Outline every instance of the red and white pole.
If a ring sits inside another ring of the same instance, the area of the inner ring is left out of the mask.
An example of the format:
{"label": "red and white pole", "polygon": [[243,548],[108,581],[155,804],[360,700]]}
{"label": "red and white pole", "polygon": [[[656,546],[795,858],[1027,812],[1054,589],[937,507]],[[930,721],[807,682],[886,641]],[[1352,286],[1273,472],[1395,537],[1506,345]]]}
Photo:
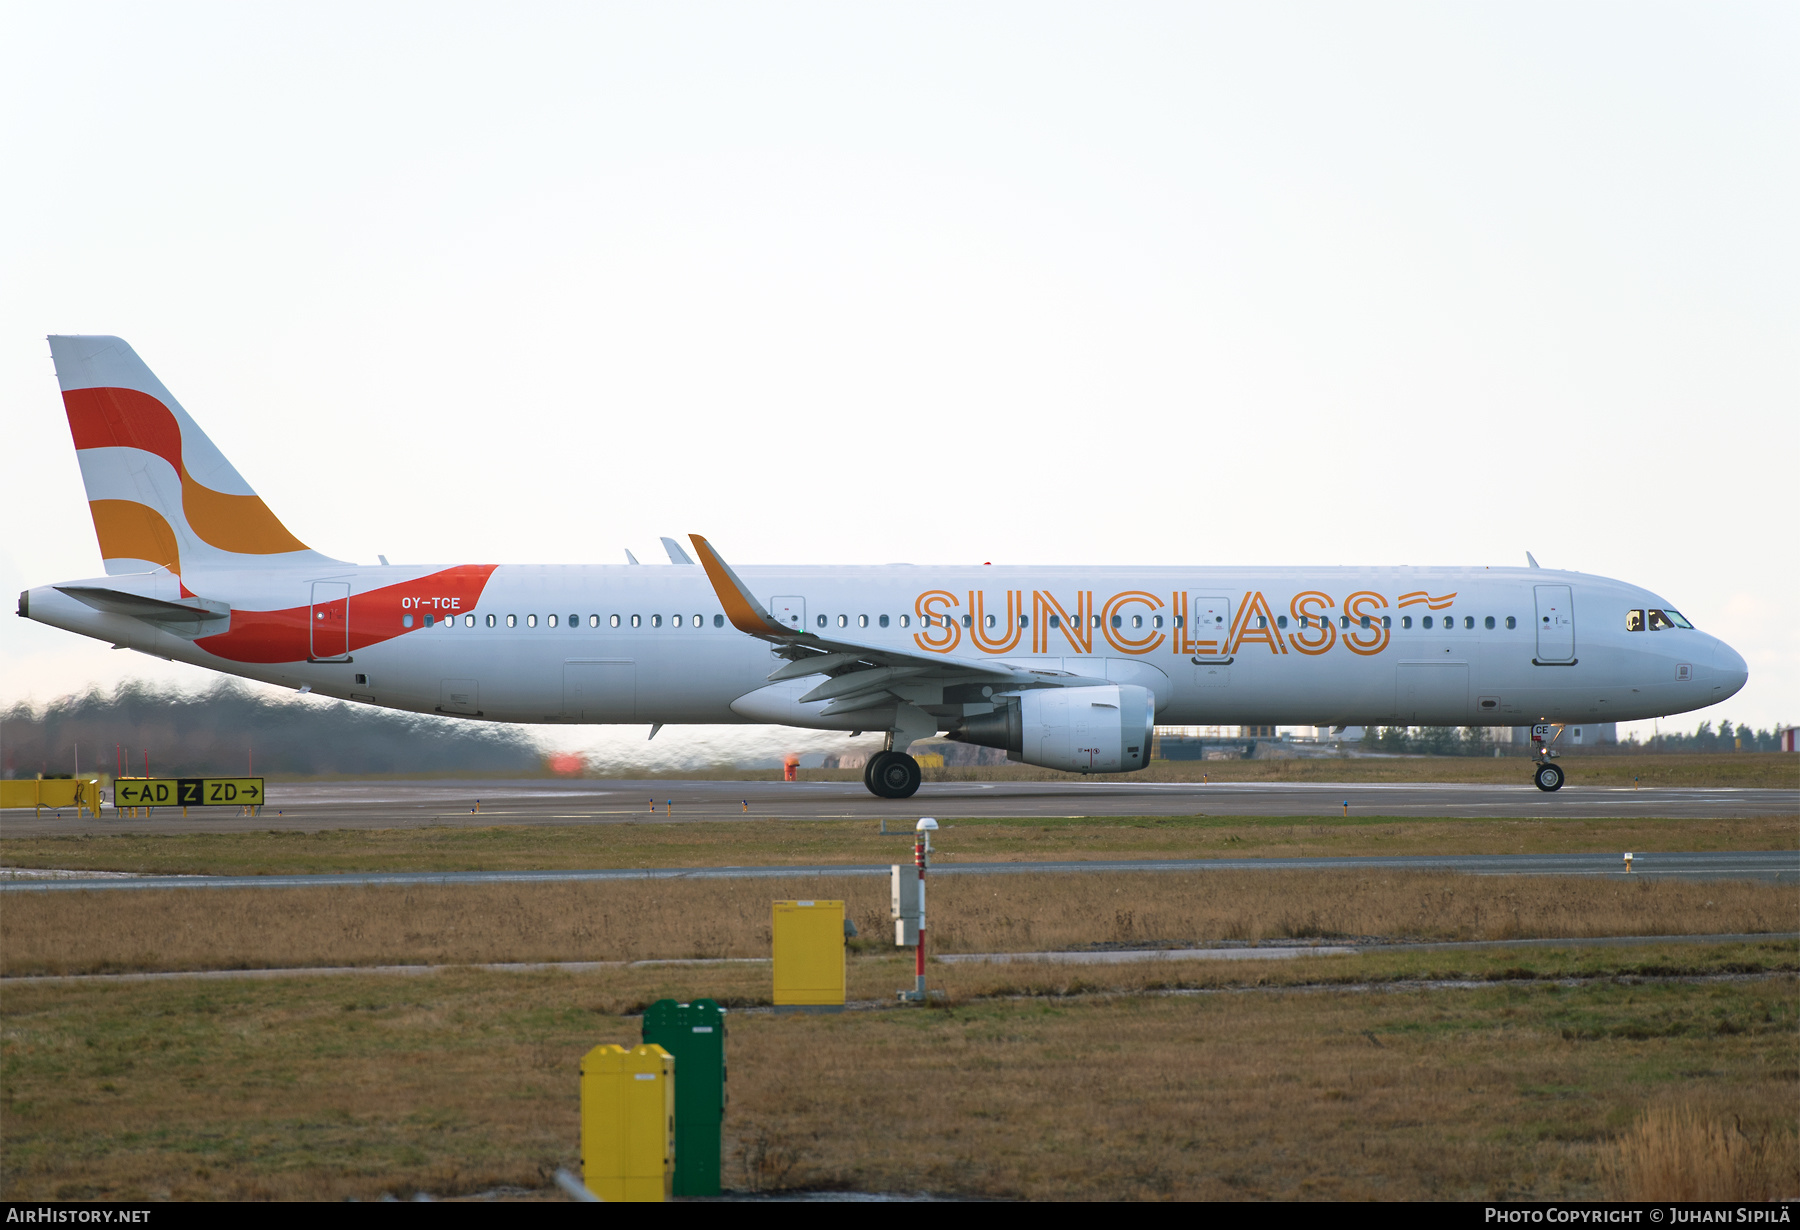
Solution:
{"label": "red and white pole", "polygon": [[916,976],[915,998],[920,1002],[926,1002],[926,874],[929,863],[930,847],[930,834],[939,827],[934,818],[922,818],[916,826],[915,861],[918,874],[918,927],[915,970]]}

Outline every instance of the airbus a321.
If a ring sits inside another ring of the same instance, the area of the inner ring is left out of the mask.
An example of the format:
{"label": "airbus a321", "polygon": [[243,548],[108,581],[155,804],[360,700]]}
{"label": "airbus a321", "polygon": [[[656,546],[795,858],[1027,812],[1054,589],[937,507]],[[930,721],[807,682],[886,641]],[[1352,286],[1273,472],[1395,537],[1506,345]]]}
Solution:
{"label": "airbus a321", "polygon": [[[691,535],[692,553],[664,538],[670,565],[348,564],[296,540],[125,341],[104,335],[49,338],[106,575],[39,586],[19,595],[18,615],[133,650],[285,687],[387,708],[502,723],[758,723],[886,734],[884,750],[869,759],[864,782],[879,797],[908,798],[921,781],[909,744],[934,735],[1004,750],[1011,761],[1085,774],[1133,771],[1149,763],[1155,725],[1239,724],[1455,726],[1629,721],[1700,709],[1734,695],[1748,679],[1745,660],[1654,593],[1622,581],[1531,567],[1334,567],[1306,568],[925,566],[732,567],[706,538]],[[1540,755],[1532,768],[1540,789],[1561,787],[1562,767]]]}

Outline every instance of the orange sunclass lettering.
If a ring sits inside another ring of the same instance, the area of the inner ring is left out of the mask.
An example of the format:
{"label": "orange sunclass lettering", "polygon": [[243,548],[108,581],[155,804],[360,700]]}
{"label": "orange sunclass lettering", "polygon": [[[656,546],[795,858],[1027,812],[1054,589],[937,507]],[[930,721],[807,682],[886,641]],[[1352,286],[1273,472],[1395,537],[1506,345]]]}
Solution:
{"label": "orange sunclass lettering", "polygon": [[959,605],[955,595],[947,591],[926,591],[918,597],[914,610],[925,630],[914,634],[915,643],[922,649],[943,653],[948,653],[955,649],[961,638],[961,628],[955,617],[950,614],[947,608]]}
{"label": "orange sunclass lettering", "polygon": [[1293,597],[1290,603],[1290,613],[1299,627],[1288,637],[1293,648],[1303,654],[1314,655],[1325,653],[1336,643],[1337,633],[1325,611],[1335,606],[1334,599],[1320,591],[1303,591]]}
{"label": "orange sunclass lettering", "polygon": [[[977,590],[970,590],[968,607],[971,617],[969,632],[972,645],[986,653],[999,654],[1013,651],[1021,639],[1023,631],[1020,618],[1024,604],[1024,591],[1005,591],[1005,617],[987,615],[985,607],[985,592]],[[991,617],[999,623],[1000,636],[989,636],[987,622]]]}
{"label": "orange sunclass lettering", "polygon": [[1247,643],[1261,643],[1266,645],[1272,654],[1286,654],[1288,648],[1262,591],[1251,591],[1240,605],[1228,641],[1227,654],[1235,654]]}
{"label": "orange sunclass lettering", "polygon": [[1125,607],[1140,604],[1153,610],[1162,606],[1162,600],[1153,594],[1143,591],[1126,591],[1109,598],[1102,608],[1101,626],[1104,637],[1111,646],[1121,652],[1136,655],[1148,654],[1161,646],[1165,638],[1163,633],[1152,630],[1141,637],[1128,636],[1123,626],[1114,628],[1115,618],[1122,624],[1125,618],[1122,612]]}
{"label": "orange sunclass lettering", "polygon": [[1075,652],[1085,654],[1092,653],[1093,591],[1078,591],[1072,613],[1048,591],[1033,590],[1033,653],[1051,653],[1051,631],[1060,631]]}
{"label": "orange sunclass lettering", "polygon": [[[1344,610],[1350,621],[1343,643],[1354,653],[1367,656],[1379,653],[1387,647],[1391,634],[1378,612],[1388,606],[1387,598],[1372,591],[1357,591],[1346,598]],[[1370,622],[1366,628],[1361,625],[1364,618]]]}

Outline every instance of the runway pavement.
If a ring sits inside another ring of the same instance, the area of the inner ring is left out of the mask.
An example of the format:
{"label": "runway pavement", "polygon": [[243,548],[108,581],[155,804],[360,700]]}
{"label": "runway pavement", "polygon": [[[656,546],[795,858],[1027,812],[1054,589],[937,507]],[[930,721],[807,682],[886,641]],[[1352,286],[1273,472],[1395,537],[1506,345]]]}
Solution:
{"label": "runway pavement", "polygon": [[[275,888],[396,885],[400,886],[596,882],[654,879],[706,879],[825,880],[888,875],[889,865],[794,865],[532,871],[350,873],[314,875],[187,876],[135,876],[24,878],[0,882],[0,892],[120,891],[179,888]],[[1139,873],[1299,870],[1350,873],[1377,871],[1451,871],[1477,875],[1624,876],[1623,858],[1613,854],[1529,854],[1489,856],[1119,860],[961,863],[945,858],[932,865],[931,876],[1120,872]],[[1633,862],[1632,876],[1754,880],[1800,883],[1800,851],[1640,853]]]}
{"label": "runway pavement", "polygon": [[1594,787],[1572,784],[1555,793],[1540,792],[1521,771],[1518,784],[1486,785],[1415,784],[1068,782],[926,783],[911,800],[878,800],[856,782],[680,781],[485,781],[270,783],[268,804],[252,817],[233,809],[156,809],[149,818],[120,817],[108,806],[98,818],[15,809],[0,814],[0,837],[136,832],[176,833],[283,830],[378,829],[447,825],[566,825],[661,821],[686,822],[764,818],[910,821],[925,814],[951,818],[1035,818],[1131,816],[1342,816],[1347,802],[1351,815],[1471,818],[1752,818],[1800,814],[1800,791],[1779,789]]}

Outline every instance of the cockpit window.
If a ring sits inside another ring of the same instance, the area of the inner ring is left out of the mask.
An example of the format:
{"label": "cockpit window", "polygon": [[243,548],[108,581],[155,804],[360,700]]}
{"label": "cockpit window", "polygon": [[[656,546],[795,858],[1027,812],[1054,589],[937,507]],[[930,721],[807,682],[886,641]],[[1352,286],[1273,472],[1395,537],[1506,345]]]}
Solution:
{"label": "cockpit window", "polygon": [[1625,629],[1629,632],[1639,632],[1645,630],[1645,611],[1641,609],[1631,609],[1626,612]]}
{"label": "cockpit window", "polygon": [[1674,628],[1690,629],[1694,626],[1678,612],[1672,609],[1650,609],[1647,613],[1649,630],[1653,631]]}

